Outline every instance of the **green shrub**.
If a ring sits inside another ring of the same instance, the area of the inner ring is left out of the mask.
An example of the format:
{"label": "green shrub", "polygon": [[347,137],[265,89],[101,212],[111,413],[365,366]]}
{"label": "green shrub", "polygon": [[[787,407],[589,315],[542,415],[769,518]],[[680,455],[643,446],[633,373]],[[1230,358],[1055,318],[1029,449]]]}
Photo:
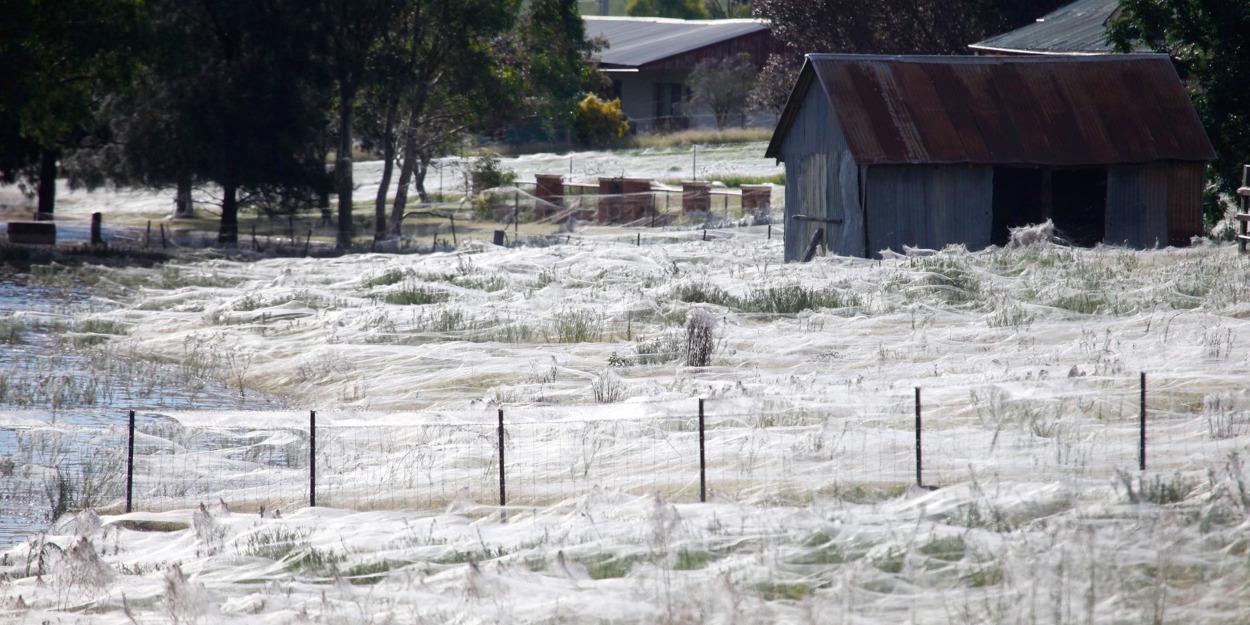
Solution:
{"label": "green shrub", "polygon": [[517,179],[517,173],[501,166],[498,154],[488,152],[475,159],[470,168],[469,173],[473,194],[478,194],[486,190],[500,187],[511,186]]}
{"label": "green shrub", "polygon": [[579,105],[574,118],[574,135],[578,144],[587,147],[608,147],[621,140],[629,130],[629,125],[621,111],[620,98],[606,102],[593,95],[588,95]]}

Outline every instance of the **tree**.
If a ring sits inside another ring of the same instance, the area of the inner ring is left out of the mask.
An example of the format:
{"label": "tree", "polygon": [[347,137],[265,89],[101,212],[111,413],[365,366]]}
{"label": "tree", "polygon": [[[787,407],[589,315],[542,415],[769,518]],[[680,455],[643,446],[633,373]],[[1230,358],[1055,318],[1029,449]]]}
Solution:
{"label": "tree", "polygon": [[[1186,81],[1196,109],[1218,156],[1211,172],[1218,189],[1227,193],[1233,193],[1240,183],[1241,166],[1250,162],[1250,90],[1245,86],[1250,77],[1250,46],[1246,35],[1250,32],[1250,4],[1243,0],[1121,0],[1122,15],[1110,24],[1110,39],[1121,52],[1131,51],[1138,41],[1158,52],[1169,53],[1181,78]],[[1215,221],[1223,217],[1223,211],[1217,202],[1208,202],[1205,210],[1208,220]]]}
{"label": "tree", "polygon": [[532,0],[514,29],[504,63],[514,85],[521,90],[525,114],[519,125],[530,130],[530,138],[542,140],[567,139],[579,104],[585,93],[599,91],[607,86],[607,79],[596,70],[594,56],[603,46],[603,42],[587,40],[584,21],[578,10],[576,0]]}
{"label": "tree", "polygon": [[37,188],[39,217],[51,219],[55,206],[55,181],[62,155],[76,147],[92,124],[95,108],[103,93],[126,80],[134,64],[129,54],[138,6],[137,0],[31,0],[5,3],[0,26],[0,132],[0,180],[11,183],[22,179]]}
{"label": "tree", "polygon": [[705,109],[713,113],[718,129],[725,129],[733,116],[739,116],[741,125],[745,126],[745,117],[748,97],[756,72],[745,54],[739,56],[718,58],[710,57],[698,62],[687,78],[687,84],[690,94],[683,107],[687,113]]}
{"label": "tree", "polygon": [[635,17],[645,17],[649,16],[684,19],[705,19],[709,17],[707,9],[697,0],[631,0],[626,9],[627,15]]}
{"label": "tree", "polygon": [[1069,0],[965,0],[958,2],[943,0],[755,0],[755,16],[771,20],[774,34],[799,54],[822,52],[903,54],[967,54],[967,45],[991,35],[1021,26],[1063,4]]}
{"label": "tree", "polygon": [[338,143],[335,167],[336,186],[338,197],[338,225],[336,243],[338,248],[345,249],[350,247],[354,233],[352,214],[353,204],[353,166],[351,157],[354,149],[353,119],[360,90],[378,77],[371,72],[371,57],[377,52],[379,42],[401,8],[400,0],[321,0],[316,3],[319,14],[317,21],[322,28],[328,42],[327,68],[335,81]]}
{"label": "tree", "polygon": [[775,115],[779,115],[784,108],[798,76],[801,67],[794,55],[774,53],[770,55],[764,66],[756,77],[753,88],[748,96],[748,108],[752,110]]}
{"label": "tree", "polygon": [[99,152],[93,162],[81,162],[83,170],[116,183],[161,188],[207,182],[216,185],[222,207],[217,241],[225,246],[237,244],[239,210],[253,204],[308,201],[325,178],[324,165],[315,148],[328,103],[323,95],[329,84],[317,81],[316,55],[309,50],[313,15],[300,0],[199,0],[147,0],[146,5],[147,46],[137,53],[143,65],[131,87],[112,94],[102,106],[108,148]]}
{"label": "tree", "polygon": [[704,0],[703,5],[708,16],[712,19],[723,19],[746,18],[751,17],[752,11],[751,0]]}
{"label": "tree", "polygon": [[407,0],[394,14],[384,39],[390,71],[380,73],[370,93],[372,111],[383,111],[376,127],[380,144],[394,146],[394,156],[386,161],[384,175],[389,180],[389,169],[396,160],[400,166],[398,186],[388,225],[385,215],[385,191],[380,191],[375,208],[377,212],[376,238],[397,237],[405,213],[408,187],[415,184],[424,197],[424,175],[433,156],[466,129],[483,127],[516,107],[515,89],[503,88],[510,78],[499,62],[498,42],[514,23],[519,4],[518,0]]}

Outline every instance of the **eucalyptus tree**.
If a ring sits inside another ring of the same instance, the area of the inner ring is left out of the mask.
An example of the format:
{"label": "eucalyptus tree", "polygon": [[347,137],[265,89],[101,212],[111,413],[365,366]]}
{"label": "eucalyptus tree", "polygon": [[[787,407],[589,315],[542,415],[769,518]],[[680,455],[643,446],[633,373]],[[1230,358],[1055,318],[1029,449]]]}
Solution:
{"label": "eucalyptus tree", "polygon": [[414,0],[316,0],[310,3],[316,14],[315,23],[325,43],[324,65],[334,82],[338,143],[335,167],[336,190],[338,198],[337,246],[341,249],[349,248],[354,234],[353,213],[353,194],[354,188],[352,155],[355,144],[354,123],[358,99],[362,90],[387,78],[372,70],[386,66],[373,61],[387,43],[385,36],[404,11]]}
{"label": "eucalyptus tree", "polygon": [[[375,200],[375,239],[398,236],[406,208],[408,187],[415,185],[424,196],[423,179],[433,157],[467,130],[492,128],[514,108],[516,92],[501,61],[500,42],[514,24],[521,3],[517,0],[403,0],[391,15],[391,20],[372,48],[369,63],[375,79],[362,88],[370,120],[366,127],[371,139],[383,149],[384,182]],[[388,218],[385,210],[394,164],[400,168],[397,193]],[[340,220],[343,215],[343,195],[340,189]]]}

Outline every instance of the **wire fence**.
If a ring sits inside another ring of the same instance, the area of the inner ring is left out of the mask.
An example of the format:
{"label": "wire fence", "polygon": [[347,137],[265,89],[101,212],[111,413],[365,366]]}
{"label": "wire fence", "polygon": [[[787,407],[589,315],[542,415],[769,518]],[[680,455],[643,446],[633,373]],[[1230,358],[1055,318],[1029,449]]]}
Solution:
{"label": "wire fence", "polygon": [[385,414],[323,412],[319,414],[194,412],[135,415],[132,484],[127,489],[128,430],[124,416],[117,425],[0,427],[0,449],[18,450],[0,460],[0,515],[30,516],[32,501],[50,511],[81,507],[118,507],[126,500],[137,510],[177,509],[221,501],[236,509],[277,511],[315,505],[353,509],[548,506],[601,490],[660,495],[672,501],[726,500],[760,505],[799,504],[821,497],[896,494],[916,483],[932,488],[963,482],[1100,484],[1139,471],[1147,448],[1151,471],[1202,474],[1243,447],[1250,430],[1250,410],[1241,402],[1215,400],[1182,382],[1156,381],[1148,401],[1146,439],[1142,425],[1141,382],[1133,377],[926,390],[920,399],[912,388],[889,393],[847,392],[840,402],[742,398],[559,407],[524,407],[495,412]]}
{"label": "wire fence", "polygon": [[[492,239],[496,231],[506,235],[498,244],[513,245],[542,238],[568,239],[575,228],[587,225],[636,230],[670,228],[721,228],[748,225],[767,225],[776,220],[784,198],[769,185],[747,185],[734,189],[713,186],[711,182],[677,185],[642,179],[604,178],[597,182],[557,182],[555,189],[545,194],[536,182],[519,182],[514,186],[491,189],[469,199],[449,199],[438,193],[428,202],[411,203],[399,238],[382,241],[360,239],[360,243],[379,249],[416,252],[455,249],[462,241]],[[324,238],[333,234],[337,225],[323,215],[286,213],[257,220],[238,232],[239,244],[254,250],[297,255],[323,254]],[[102,227],[101,235],[89,234],[85,226],[58,225],[58,237],[64,241],[86,241],[98,236],[115,244],[131,243],[141,249],[163,250],[210,247],[215,240],[215,232],[186,230],[176,232],[161,222],[148,222],[146,227]],[[646,237],[650,242],[670,240],[658,231]],[[373,233],[373,225],[365,222],[359,233]],[[644,242],[641,233],[630,232],[640,245]]]}

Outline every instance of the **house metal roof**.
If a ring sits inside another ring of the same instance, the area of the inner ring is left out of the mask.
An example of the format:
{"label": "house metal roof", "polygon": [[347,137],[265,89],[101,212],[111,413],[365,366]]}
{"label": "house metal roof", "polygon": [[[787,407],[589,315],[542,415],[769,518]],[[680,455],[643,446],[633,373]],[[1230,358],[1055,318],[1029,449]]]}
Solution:
{"label": "house metal roof", "polygon": [[586,16],[585,21],[588,38],[603,37],[610,46],[600,52],[601,67],[605,69],[627,69],[640,67],[746,35],[769,30],[766,22],[748,19],[718,20],[686,20],[659,18],[600,17]]}
{"label": "house metal roof", "polygon": [[885,164],[1011,164],[1053,166],[1078,166],[1161,161],[1211,161],[1216,156],[1183,85],[1166,55],[956,57],[809,54],[766,153],[768,157],[779,158],[782,142],[808,89],[819,84],[830,101],[836,120],[858,165]]}
{"label": "house metal roof", "polygon": [[1115,50],[1107,40],[1107,25],[1119,12],[1119,0],[1078,0],[1043,16],[1033,23],[1012,31],[969,45],[973,51],[986,53],[1041,54],[1069,54],[1080,55],[1110,53]]}

